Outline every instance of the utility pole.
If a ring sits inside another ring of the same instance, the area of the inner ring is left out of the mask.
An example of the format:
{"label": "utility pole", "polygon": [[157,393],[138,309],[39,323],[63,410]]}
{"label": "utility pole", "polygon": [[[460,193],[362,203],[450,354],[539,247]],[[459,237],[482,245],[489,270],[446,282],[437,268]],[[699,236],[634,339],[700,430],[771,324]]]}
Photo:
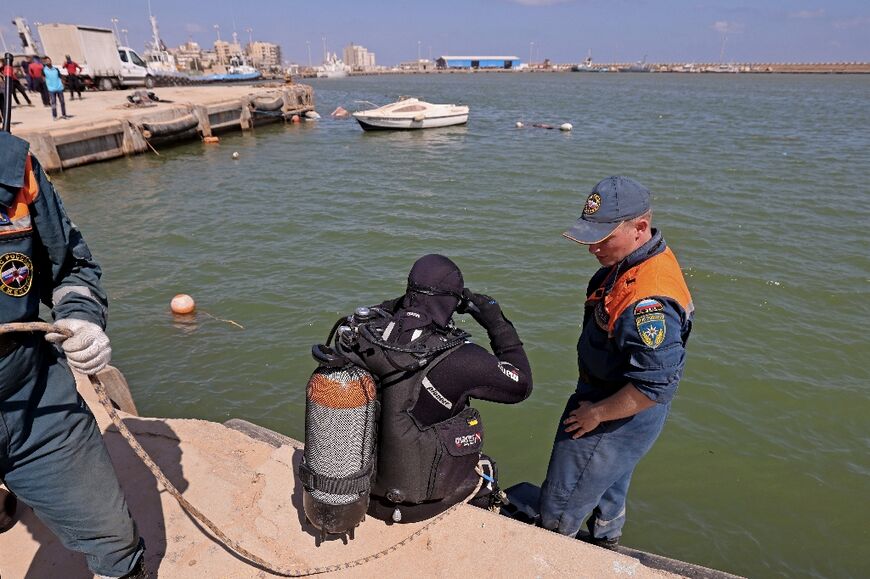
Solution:
{"label": "utility pole", "polygon": [[312,68],[311,50],[310,41],[306,41],[308,56],[308,68]]}
{"label": "utility pole", "polygon": [[418,63],[421,59],[421,44],[422,44],[420,40],[418,40],[417,43],[417,57]]}
{"label": "utility pole", "polygon": [[111,20],[113,27],[115,37],[116,41],[116,44],[120,45],[120,36],[117,25],[119,21],[119,19],[115,17],[112,17]]}
{"label": "utility pole", "polygon": [[[124,36],[124,42],[125,46],[129,46],[128,35],[128,30],[125,28],[121,28],[121,32]],[[159,48],[155,48],[155,50],[157,49]]]}
{"label": "utility pole", "polygon": [[528,65],[531,70],[532,64],[532,59],[533,53],[534,41],[531,41],[529,45],[529,61]]}

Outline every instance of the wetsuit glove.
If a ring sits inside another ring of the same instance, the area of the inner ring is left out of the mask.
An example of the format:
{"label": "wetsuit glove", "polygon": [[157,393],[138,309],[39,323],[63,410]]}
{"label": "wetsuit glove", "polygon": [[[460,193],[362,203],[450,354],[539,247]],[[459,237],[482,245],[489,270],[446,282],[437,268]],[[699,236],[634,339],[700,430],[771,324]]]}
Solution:
{"label": "wetsuit glove", "polygon": [[70,367],[86,375],[93,375],[103,369],[109,362],[111,358],[111,349],[109,339],[101,327],[93,322],[72,318],[67,318],[55,321],[55,326],[72,332],[72,336],[68,338],[62,334],[54,332],[46,334],[45,339],[50,342],[61,345],[65,353]]}
{"label": "wetsuit glove", "polygon": [[466,288],[463,292],[463,299],[462,303],[463,309],[469,313],[477,323],[487,330],[493,350],[497,355],[509,349],[522,344],[512,323],[505,317],[497,300],[488,295],[475,293]]}

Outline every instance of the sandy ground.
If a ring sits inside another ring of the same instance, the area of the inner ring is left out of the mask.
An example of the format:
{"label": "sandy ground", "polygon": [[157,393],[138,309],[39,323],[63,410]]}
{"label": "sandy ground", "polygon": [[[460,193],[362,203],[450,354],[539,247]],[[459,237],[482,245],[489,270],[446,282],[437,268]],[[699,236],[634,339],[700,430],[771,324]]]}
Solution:
{"label": "sandy ground", "polygon": [[[86,91],[82,101],[77,98],[71,100],[68,92],[65,93],[66,109],[70,119],[52,120],[51,108],[43,106],[39,95],[35,93],[28,93],[33,106],[27,106],[23,98],[19,95],[22,105],[15,105],[13,100],[12,119],[12,133],[25,138],[28,133],[49,130],[64,130],[91,125],[98,122],[123,118],[132,118],[140,114],[178,105],[214,103],[238,99],[247,95],[261,93],[272,87],[283,86],[277,82],[276,84],[244,85],[245,84],[174,87],[156,87],[150,90],[161,99],[151,107],[128,107],[127,95],[133,94],[134,89],[107,91]],[[58,116],[61,110],[58,104]]]}
{"label": "sandy ground", "polygon": [[[301,488],[293,474],[303,452],[296,441],[277,448],[216,423],[197,420],[147,419],[124,414],[125,423],[188,500],[192,502],[228,534],[256,554],[279,565],[303,568],[335,564],[367,556],[393,545],[419,529],[423,524],[391,525],[369,518],[356,530],[356,539],[345,545],[338,538],[315,547],[314,531],[301,514]],[[430,577],[634,577],[677,577],[669,573],[647,568],[634,559],[539,529],[469,506],[462,506],[410,543],[385,556],[361,566],[331,574],[340,577],[423,576]],[[157,578],[244,578],[273,576],[250,566],[225,549],[194,524],[133,453],[111,424],[87,382],[82,378],[78,387],[98,418],[133,515],[147,543],[147,564]],[[3,579],[90,578],[82,556],[65,550],[27,507],[23,507],[19,525],[0,537],[0,573]]]}

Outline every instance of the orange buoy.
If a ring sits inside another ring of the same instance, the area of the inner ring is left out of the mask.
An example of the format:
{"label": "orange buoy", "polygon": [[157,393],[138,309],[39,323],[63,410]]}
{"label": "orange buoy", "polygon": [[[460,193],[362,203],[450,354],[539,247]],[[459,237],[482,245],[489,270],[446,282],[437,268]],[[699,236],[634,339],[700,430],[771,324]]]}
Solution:
{"label": "orange buoy", "polygon": [[208,136],[203,138],[203,142],[207,144],[211,144],[218,143],[220,142],[220,138],[216,136]]}
{"label": "orange buoy", "polygon": [[173,313],[178,314],[189,314],[194,312],[196,306],[194,300],[190,295],[184,294],[178,294],[172,298],[170,306]]}
{"label": "orange buoy", "polygon": [[299,115],[295,114],[291,117],[291,123],[300,123],[301,121],[301,119]]}

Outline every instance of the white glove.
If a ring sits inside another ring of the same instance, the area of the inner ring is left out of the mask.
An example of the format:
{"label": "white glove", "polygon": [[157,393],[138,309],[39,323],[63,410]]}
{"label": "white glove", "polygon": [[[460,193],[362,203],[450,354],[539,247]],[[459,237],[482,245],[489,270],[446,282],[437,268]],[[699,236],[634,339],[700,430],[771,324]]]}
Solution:
{"label": "white glove", "polygon": [[99,325],[88,321],[72,318],[56,320],[55,326],[71,331],[73,335],[68,338],[62,334],[54,332],[46,333],[45,340],[56,344],[60,343],[66,355],[69,366],[85,375],[93,375],[103,369],[109,362],[111,358],[111,350],[109,338]]}

